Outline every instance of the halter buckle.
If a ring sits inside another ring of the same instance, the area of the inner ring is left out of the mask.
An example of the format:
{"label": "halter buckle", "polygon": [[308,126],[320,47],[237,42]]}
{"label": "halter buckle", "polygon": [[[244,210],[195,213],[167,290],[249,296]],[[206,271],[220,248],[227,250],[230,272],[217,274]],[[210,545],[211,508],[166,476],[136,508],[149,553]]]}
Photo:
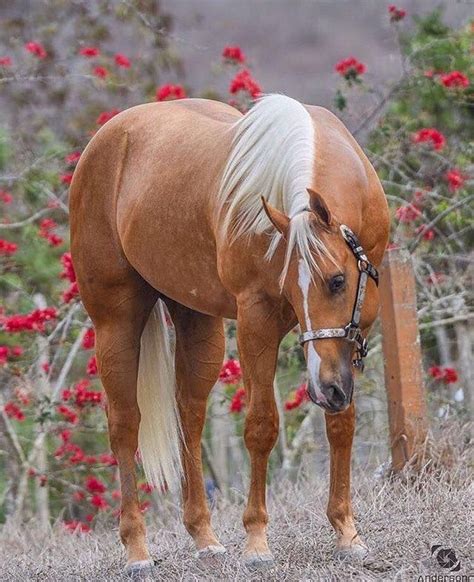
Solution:
{"label": "halter buckle", "polygon": [[357,338],[360,333],[360,328],[355,326],[351,323],[347,324],[344,329],[346,333],[345,338],[349,341],[354,342],[358,339]]}

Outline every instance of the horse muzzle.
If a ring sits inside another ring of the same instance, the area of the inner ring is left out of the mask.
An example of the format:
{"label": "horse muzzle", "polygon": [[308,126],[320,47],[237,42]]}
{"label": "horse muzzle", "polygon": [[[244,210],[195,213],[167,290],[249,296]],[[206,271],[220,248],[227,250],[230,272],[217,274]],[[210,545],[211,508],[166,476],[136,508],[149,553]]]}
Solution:
{"label": "horse muzzle", "polygon": [[324,409],[325,412],[332,414],[336,414],[342,412],[348,408],[352,401],[354,385],[352,377],[348,382],[334,381],[322,383],[320,387],[320,394],[318,397],[314,384],[310,379],[308,382],[308,394],[312,402]]}

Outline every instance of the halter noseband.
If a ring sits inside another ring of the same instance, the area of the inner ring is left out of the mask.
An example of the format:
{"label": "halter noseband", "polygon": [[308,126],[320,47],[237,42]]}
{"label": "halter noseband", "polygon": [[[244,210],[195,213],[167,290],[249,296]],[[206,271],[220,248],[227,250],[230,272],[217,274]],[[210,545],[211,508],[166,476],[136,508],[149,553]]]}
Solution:
{"label": "halter noseband", "polygon": [[363,370],[363,358],[368,354],[368,344],[366,339],[362,335],[360,325],[361,312],[365,296],[367,280],[370,276],[378,287],[379,276],[377,269],[370,263],[358,239],[351,229],[345,225],[341,225],[340,228],[342,236],[350,248],[357,261],[359,273],[358,283],[356,295],[352,313],[351,320],[346,326],[338,328],[323,328],[315,330],[309,330],[303,333],[299,337],[299,341],[301,345],[309,341],[332,338],[341,338],[356,344],[356,354],[352,364],[358,369]]}

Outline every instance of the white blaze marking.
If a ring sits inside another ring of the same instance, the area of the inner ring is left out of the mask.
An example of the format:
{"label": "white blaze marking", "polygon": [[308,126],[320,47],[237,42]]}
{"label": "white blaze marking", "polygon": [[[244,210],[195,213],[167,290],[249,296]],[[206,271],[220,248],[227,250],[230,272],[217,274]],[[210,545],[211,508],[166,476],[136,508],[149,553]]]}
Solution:
{"label": "white blaze marking", "polygon": [[[317,398],[326,403],[326,398],[320,389],[319,378],[321,359],[316,351],[312,341],[307,343],[307,366],[308,372],[316,393]],[[308,299],[309,289],[311,282],[311,274],[306,263],[303,259],[300,258],[298,272],[298,283],[303,295],[303,307],[306,327],[306,331],[312,330],[312,326],[309,314]]]}

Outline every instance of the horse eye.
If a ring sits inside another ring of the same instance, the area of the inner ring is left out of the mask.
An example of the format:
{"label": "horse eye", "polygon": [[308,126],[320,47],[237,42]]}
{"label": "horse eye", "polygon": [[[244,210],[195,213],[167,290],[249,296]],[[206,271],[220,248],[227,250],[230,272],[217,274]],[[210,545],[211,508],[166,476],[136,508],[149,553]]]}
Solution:
{"label": "horse eye", "polygon": [[332,293],[336,293],[340,291],[344,288],[345,284],[345,279],[344,275],[337,275],[333,277],[332,277],[329,282],[329,289]]}

